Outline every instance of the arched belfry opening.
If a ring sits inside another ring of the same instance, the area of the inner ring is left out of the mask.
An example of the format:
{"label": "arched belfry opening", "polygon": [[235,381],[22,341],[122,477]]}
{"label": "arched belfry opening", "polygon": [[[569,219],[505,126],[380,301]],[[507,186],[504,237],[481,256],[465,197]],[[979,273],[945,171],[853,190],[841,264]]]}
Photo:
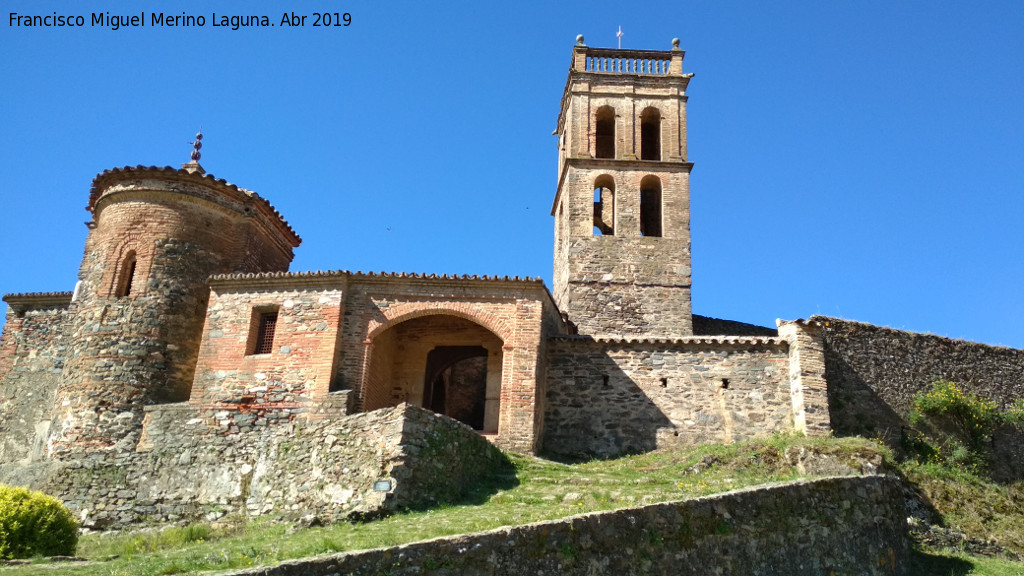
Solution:
{"label": "arched belfry opening", "polygon": [[661,160],[661,115],[659,110],[654,107],[648,107],[643,110],[640,117],[641,147],[640,145],[641,156],[641,160],[652,160],[657,161]]}
{"label": "arched belfry opening", "polygon": [[662,237],[662,187],[660,179],[655,176],[648,175],[641,180],[640,201],[640,231],[642,236],[649,237]]}
{"label": "arched belfry opening", "polygon": [[615,157],[615,110],[610,106],[602,106],[597,110],[595,120],[595,158],[606,158],[610,159]]}
{"label": "arched belfry opening", "polygon": [[614,235],[615,221],[615,181],[610,175],[601,175],[594,181],[594,196],[593,219],[594,235]]}
{"label": "arched belfry opening", "polygon": [[369,364],[364,379],[362,394],[363,410],[368,411],[396,405],[405,402],[426,408],[460,421],[481,432],[494,433],[498,432],[502,375],[503,341],[491,331],[470,319],[442,313],[417,317],[396,323],[370,338]]}

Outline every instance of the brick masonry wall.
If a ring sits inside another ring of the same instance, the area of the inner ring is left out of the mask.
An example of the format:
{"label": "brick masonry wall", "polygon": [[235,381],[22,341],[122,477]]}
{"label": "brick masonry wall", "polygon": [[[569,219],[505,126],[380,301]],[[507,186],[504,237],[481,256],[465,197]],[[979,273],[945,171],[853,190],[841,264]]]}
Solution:
{"label": "brick masonry wall", "polygon": [[443,315],[434,315],[415,318],[398,324],[392,329],[381,333],[374,345],[374,357],[371,363],[367,390],[369,394],[364,402],[364,409],[370,410],[405,402],[420,405],[424,404],[426,357],[431,350],[439,346],[480,346],[487,350],[486,402],[484,431],[498,432],[503,350],[502,340],[480,325],[459,317]]}
{"label": "brick masonry wall", "polygon": [[62,334],[68,317],[71,293],[43,297],[28,295],[10,295],[5,298],[9,305],[3,332],[0,338],[0,463],[30,462],[41,459],[45,454],[45,444],[49,429],[51,412],[64,363],[64,357],[67,344]]}
{"label": "brick masonry wall", "polygon": [[741,574],[753,576],[809,576],[851,574],[871,576],[901,576],[908,573],[910,550],[901,485],[895,478],[875,477],[843,477],[749,489],[699,499],[597,513],[462,536],[442,538],[395,547],[340,554],[233,572],[235,576],[419,575],[484,574],[495,576],[530,574],[653,576],[705,576],[709,574]]}
{"label": "brick masonry wall", "polygon": [[[220,419],[231,425],[229,411],[240,410],[252,415],[257,426],[262,422],[279,423],[316,407],[333,391],[348,390],[354,410],[370,410],[406,402],[421,405],[426,354],[435,346],[480,345],[488,350],[487,415],[485,430],[498,432],[493,441],[503,447],[521,451],[533,451],[537,438],[539,360],[547,332],[564,330],[556,309],[542,282],[529,280],[360,274],[343,272],[224,276],[211,279],[212,296],[191,403],[221,410]],[[247,354],[254,329],[253,318],[260,309],[278,309],[278,325],[271,355]]]}
{"label": "brick masonry wall", "polygon": [[[235,423],[248,421],[257,426],[286,422],[309,411],[311,401],[328,396],[333,375],[338,328],[343,312],[343,290],[339,287],[312,290],[296,288],[267,289],[219,287],[214,285],[198,360],[191,403],[217,410],[240,411],[246,415],[234,415]],[[276,312],[277,320],[271,353],[254,354],[256,322],[260,312]]]}
{"label": "brick masonry wall", "polygon": [[[457,500],[472,483],[505,468],[507,461],[490,443],[461,424],[408,405],[322,422],[258,428],[227,434],[205,426],[202,410],[184,403],[147,408],[145,431],[136,451],[113,454],[94,453],[54,464],[39,488],[63,500],[88,528],[118,528],[141,522],[172,522],[217,519],[228,515],[265,516],[288,520],[311,515],[330,521]],[[374,481],[391,480],[392,490],[384,492],[373,491]]]}
{"label": "brick masonry wall", "polygon": [[[436,277],[352,275],[349,280],[343,325],[341,329],[336,380],[340,387],[357,392],[357,408],[391,402],[394,385],[386,383],[389,376],[376,367],[387,363],[387,356],[397,362],[398,337],[386,333],[405,322],[428,316],[452,316],[478,325],[501,341],[501,371],[498,433],[494,440],[500,447],[526,452],[535,449],[538,376],[538,361],[545,338],[545,314],[553,315],[554,306],[543,284],[538,281],[526,281]],[[379,344],[383,352],[380,358],[374,358]],[[409,402],[421,401],[411,394]]]}
{"label": "brick masonry wall", "polygon": [[611,456],[682,445],[736,441],[794,428],[790,389],[788,350],[784,341],[776,339],[698,339],[675,341],[597,341],[575,336],[551,340],[548,357],[544,448],[553,454]]}

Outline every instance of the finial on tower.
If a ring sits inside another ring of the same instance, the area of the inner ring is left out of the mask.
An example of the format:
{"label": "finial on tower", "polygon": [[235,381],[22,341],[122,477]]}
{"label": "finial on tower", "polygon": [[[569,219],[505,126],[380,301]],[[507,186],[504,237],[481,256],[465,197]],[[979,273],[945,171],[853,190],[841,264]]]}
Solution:
{"label": "finial on tower", "polygon": [[183,169],[191,173],[197,172],[201,174],[205,174],[205,171],[199,163],[201,157],[202,139],[203,139],[202,128],[200,127],[199,132],[196,133],[195,140],[192,142],[193,150],[190,155],[191,161],[182,165]]}
{"label": "finial on tower", "polygon": [[673,38],[672,41],[673,50],[680,50],[680,39],[678,38]]}
{"label": "finial on tower", "polygon": [[577,45],[582,46],[584,45],[584,37],[581,33],[576,37],[576,41]]}
{"label": "finial on tower", "polygon": [[192,161],[198,162],[201,157],[200,151],[202,147],[202,142],[203,136],[200,127],[200,131],[195,135],[195,140],[192,144],[194,149],[190,156]]}

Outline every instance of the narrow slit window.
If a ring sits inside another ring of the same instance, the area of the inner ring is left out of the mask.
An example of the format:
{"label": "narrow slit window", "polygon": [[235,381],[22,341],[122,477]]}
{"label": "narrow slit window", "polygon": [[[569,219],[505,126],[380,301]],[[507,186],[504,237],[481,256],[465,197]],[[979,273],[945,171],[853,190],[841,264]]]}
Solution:
{"label": "narrow slit window", "polygon": [[116,297],[125,297],[131,295],[137,265],[137,261],[135,251],[130,251],[124,260],[122,265],[116,293]]}
{"label": "narrow slit window", "polygon": [[258,320],[257,333],[253,354],[268,354],[272,352],[273,348],[273,344],[278,315],[276,311],[260,313]]}

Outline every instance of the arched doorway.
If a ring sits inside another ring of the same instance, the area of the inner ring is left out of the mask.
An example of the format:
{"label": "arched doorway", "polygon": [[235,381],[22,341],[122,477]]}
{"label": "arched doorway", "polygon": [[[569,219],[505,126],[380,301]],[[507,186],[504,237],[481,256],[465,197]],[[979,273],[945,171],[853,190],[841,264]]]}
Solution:
{"label": "arched doorway", "polygon": [[364,379],[362,399],[363,409],[369,411],[406,402],[424,407],[458,420],[479,431],[492,434],[498,432],[502,370],[502,340],[488,329],[466,318],[440,313],[399,321],[371,338],[369,369]]}
{"label": "arched doorway", "polygon": [[427,408],[462,422],[477,430],[485,430],[487,367],[487,350],[480,346],[437,346],[427,354],[422,405]]}

